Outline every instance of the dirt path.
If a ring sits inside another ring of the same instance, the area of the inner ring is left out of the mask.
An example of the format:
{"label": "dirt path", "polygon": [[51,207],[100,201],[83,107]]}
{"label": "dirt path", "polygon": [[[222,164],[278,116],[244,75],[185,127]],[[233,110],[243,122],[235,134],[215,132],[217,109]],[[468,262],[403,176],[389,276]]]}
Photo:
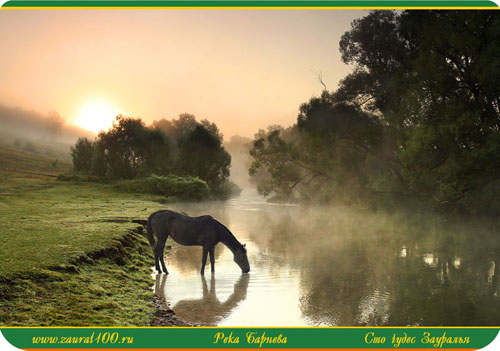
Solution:
{"label": "dirt path", "polygon": [[13,191],[22,190],[33,190],[48,189],[57,186],[61,185],[60,184],[54,183],[41,183],[37,184],[27,185],[13,187],[1,188],[0,189],[0,195],[5,195],[12,194]]}

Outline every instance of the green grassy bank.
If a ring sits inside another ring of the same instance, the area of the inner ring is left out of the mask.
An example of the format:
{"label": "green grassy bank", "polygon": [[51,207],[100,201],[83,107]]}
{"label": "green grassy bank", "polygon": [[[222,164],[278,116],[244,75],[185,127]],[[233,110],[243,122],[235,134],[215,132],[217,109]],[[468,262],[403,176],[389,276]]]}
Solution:
{"label": "green grassy bank", "polygon": [[[92,183],[60,182],[46,175],[23,173],[18,170],[24,159],[16,162],[17,170],[0,166],[0,210],[2,221],[0,233],[0,325],[9,326],[21,325],[30,326],[53,325],[70,326],[121,325],[149,325],[154,310],[151,287],[153,283],[150,267],[154,262],[151,249],[140,226],[131,222],[132,219],[146,219],[149,214],[161,208],[161,196],[121,193],[114,190],[112,186]],[[35,174],[37,169],[29,169]]]}

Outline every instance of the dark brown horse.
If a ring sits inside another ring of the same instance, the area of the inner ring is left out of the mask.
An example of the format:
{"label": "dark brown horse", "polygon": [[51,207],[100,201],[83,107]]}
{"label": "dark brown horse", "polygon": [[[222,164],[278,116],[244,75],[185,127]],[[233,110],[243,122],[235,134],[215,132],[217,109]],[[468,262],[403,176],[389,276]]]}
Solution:
{"label": "dark brown horse", "polygon": [[[214,252],[215,246],[220,242],[229,248],[232,252],[234,256],[234,260],[242,270],[243,273],[248,273],[250,269],[245,246],[241,244],[227,228],[211,216],[192,217],[166,210],[155,212],[149,216],[147,223],[147,235],[155,256],[155,262],[156,270],[161,274],[160,263],[164,273],[168,274],[168,272],[163,258],[165,243],[169,236],[179,244],[188,246],[199,245],[203,247],[202,262],[200,274],[204,274],[204,270],[206,263],[208,253],[210,253],[211,271],[214,272],[215,257]],[[155,233],[158,240],[156,243],[154,237]]]}

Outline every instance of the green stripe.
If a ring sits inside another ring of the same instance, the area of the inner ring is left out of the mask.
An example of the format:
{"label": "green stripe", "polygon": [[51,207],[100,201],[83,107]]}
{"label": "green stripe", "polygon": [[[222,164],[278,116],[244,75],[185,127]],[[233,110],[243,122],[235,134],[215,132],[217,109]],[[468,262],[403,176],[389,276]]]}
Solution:
{"label": "green stripe", "polygon": [[[219,349],[230,348],[319,348],[416,348],[441,349],[457,348],[479,349],[489,344],[498,333],[498,329],[468,328],[314,328],[156,328],[100,328],[37,328],[33,329],[27,328],[2,329],[2,333],[9,342],[20,349],[47,348],[55,349],[60,348],[118,348],[122,349],[133,348],[215,348]],[[68,341],[80,342],[68,344]]]}
{"label": "green stripe", "polygon": [[221,7],[420,7],[424,8],[429,7],[439,7],[443,8],[452,7],[482,7],[499,8],[494,2],[481,0],[473,1],[413,1],[409,0],[405,1],[398,0],[394,1],[369,1],[365,0],[357,1],[321,1],[313,0],[309,1],[299,0],[298,1],[290,0],[277,1],[273,0],[268,1],[266,0],[257,1],[247,0],[238,1],[232,0],[181,1],[177,0],[171,1],[160,0],[156,1],[146,0],[121,0],[113,1],[105,0],[101,1],[91,0],[71,0],[49,1],[42,0],[38,1],[34,0],[12,0],[5,3],[2,7],[212,7],[216,8]]}

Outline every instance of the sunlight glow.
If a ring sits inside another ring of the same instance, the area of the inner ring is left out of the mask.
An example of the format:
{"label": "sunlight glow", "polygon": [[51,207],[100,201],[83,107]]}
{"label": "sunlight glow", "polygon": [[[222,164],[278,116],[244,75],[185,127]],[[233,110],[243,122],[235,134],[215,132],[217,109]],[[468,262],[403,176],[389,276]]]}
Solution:
{"label": "sunlight glow", "polygon": [[106,101],[98,100],[92,100],[85,103],[80,112],[74,123],[79,126],[90,131],[97,133],[102,130],[106,130],[110,128],[114,119],[118,114],[118,110]]}

